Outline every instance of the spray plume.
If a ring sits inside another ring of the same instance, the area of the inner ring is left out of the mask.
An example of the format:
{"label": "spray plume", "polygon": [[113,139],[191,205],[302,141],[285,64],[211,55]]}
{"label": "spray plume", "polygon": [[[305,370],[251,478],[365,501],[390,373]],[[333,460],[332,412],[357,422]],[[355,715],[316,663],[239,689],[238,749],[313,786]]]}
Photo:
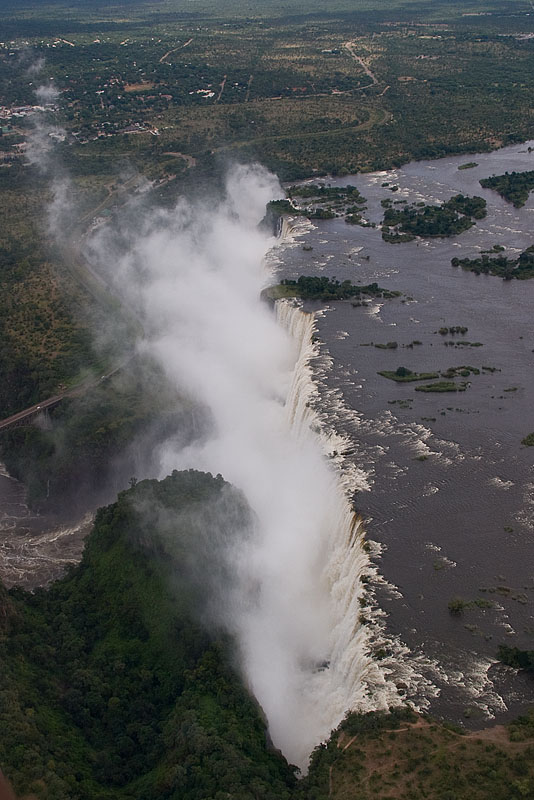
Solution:
{"label": "spray plume", "polygon": [[219,557],[230,566],[233,579],[219,597],[217,621],[238,638],[243,673],[266,714],[272,739],[290,761],[304,768],[312,748],[328,736],[349,708],[384,706],[393,699],[385,690],[382,700],[368,698],[368,682],[385,684],[367,653],[366,628],[358,623],[362,573],[370,567],[360,541],[360,523],[356,519],[318,437],[310,428],[309,390],[314,318],[287,304],[279,309],[279,319],[259,298],[268,279],[263,258],[275,241],[258,228],[267,201],[282,194],[276,179],[261,168],[239,166],[227,180],[226,197],[218,205],[180,202],[172,211],[138,212],[135,229],[123,230],[121,240],[130,242],[121,256],[112,231],[97,233],[90,244],[90,252],[131,305],[140,313],[146,337],[139,347],[157,360],[175,386],[209,411],[210,425],[201,438],[185,448],[168,440],[158,455],[162,476],[177,468],[195,468],[220,473],[243,492],[255,516],[255,529],[236,546],[222,550]]}

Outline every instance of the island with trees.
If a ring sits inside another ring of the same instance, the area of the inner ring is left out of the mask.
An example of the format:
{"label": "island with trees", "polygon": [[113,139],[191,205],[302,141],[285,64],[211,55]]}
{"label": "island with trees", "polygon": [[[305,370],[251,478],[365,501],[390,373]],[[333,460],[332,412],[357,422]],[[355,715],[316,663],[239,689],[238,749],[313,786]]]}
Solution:
{"label": "island with trees", "polygon": [[516,258],[510,258],[502,254],[492,259],[487,253],[482,253],[479,257],[471,259],[469,258],[460,259],[456,257],[451,260],[452,267],[461,267],[465,270],[480,274],[492,275],[501,277],[505,280],[519,279],[520,280],[529,279],[534,277],[534,246],[530,246],[525,250]]}
{"label": "island with trees", "polygon": [[[446,370],[441,372],[415,372],[403,366],[398,367],[395,371],[380,371],[376,374],[399,383],[416,382],[426,380],[432,380],[440,377],[446,379],[446,382],[450,382],[455,378],[460,377],[467,378],[471,375],[480,375],[480,369],[466,365],[462,365],[457,367],[450,367]],[[463,382],[461,385],[466,386]]]}
{"label": "island with trees", "polygon": [[394,371],[380,371],[376,373],[383,377],[387,378],[396,382],[403,383],[435,379],[439,377],[439,372],[432,372],[422,373],[414,372],[405,367],[401,366]]}
{"label": "island with trees", "polygon": [[383,203],[385,210],[382,226],[382,237],[386,242],[397,243],[412,241],[416,236],[427,237],[447,237],[457,235],[472,227],[477,219],[483,219],[486,215],[486,202],[483,198],[476,196],[470,197],[459,194],[452,197],[441,205],[409,204],[401,208],[393,208],[390,201]]}
{"label": "island with trees", "polygon": [[283,215],[300,216],[306,216],[310,219],[317,219],[326,220],[338,217],[344,217],[347,222],[353,224],[366,224],[362,219],[361,215],[366,208],[366,200],[355,186],[351,185],[336,187],[324,184],[307,183],[290,186],[286,190],[287,198],[271,201],[267,204],[267,220],[275,221]]}
{"label": "island with trees", "polygon": [[482,187],[495,190],[502,197],[508,202],[512,203],[514,207],[519,208],[525,205],[530,193],[534,188],[534,171],[513,172],[507,172],[502,175],[484,178],[479,181]]}
{"label": "island with trees", "polygon": [[329,278],[325,276],[299,276],[298,280],[288,279],[283,279],[280,284],[267,288],[261,295],[266,299],[272,301],[284,298],[299,298],[305,300],[342,300],[366,297],[379,297],[385,299],[390,299],[401,296],[401,292],[388,290],[381,287],[375,282],[367,285],[355,285],[349,280],[340,281],[335,278]]}

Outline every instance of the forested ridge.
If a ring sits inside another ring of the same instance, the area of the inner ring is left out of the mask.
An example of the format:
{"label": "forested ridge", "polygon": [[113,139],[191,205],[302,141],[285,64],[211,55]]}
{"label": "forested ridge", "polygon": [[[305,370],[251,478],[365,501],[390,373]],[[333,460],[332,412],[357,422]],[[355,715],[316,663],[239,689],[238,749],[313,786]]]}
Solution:
{"label": "forested ridge", "polygon": [[45,800],[155,800],[197,800],[227,798],[285,800],[294,784],[293,771],[281,756],[268,745],[265,723],[259,708],[236,673],[231,642],[219,631],[208,632],[199,615],[208,590],[187,566],[194,552],[207,573],[216,571],[217,541],[248,523],[248,511],[240,495],[219,477],[191,471],[173,474],[162,482],[145,481],[119,496],[117,503],[99,511],[80,565],[62,580],[31,595],[16,589],[1,594],[0,681],[0,765],[20,797],[29,793]]}

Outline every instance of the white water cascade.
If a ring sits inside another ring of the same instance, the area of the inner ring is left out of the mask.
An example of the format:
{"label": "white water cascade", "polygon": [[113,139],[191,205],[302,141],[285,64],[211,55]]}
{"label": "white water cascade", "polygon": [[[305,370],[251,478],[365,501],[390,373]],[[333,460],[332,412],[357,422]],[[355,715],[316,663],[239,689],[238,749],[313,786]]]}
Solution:
{"label": "white water cascade", "polygon": [[312,749],[327,738],[349,709],[380,709],[398,701],[394,683],[386,679],[386,670],[370,656],[374,627],[361,621],[361,612],[369,623],[378,612],[363,607],[366,585],[361,579],[377,574],[363,546],[363,528],[348,499],[356,487],[332,456],[340,441],[323,431],[319,414],[313,409],[319,397],[311,366],[316,353],[315,318],[286,301],[278,304],[276,317],[259,296],[267,281],[265,258],[274,241],[258,228],[268,201],[280,191],[273,176],[258,168],[236,168],[228,182],[226,199],[218,205],[179,203],[175,209],[135,216],[135,224],[121,240],[129,242],[127,252],[118,257],[104,234],[96,235],[91,245],[142,319],[146,337],[141,347],[158,361],[175,387],[207,410],[211,425],[198,440],[185,448],[180,440],[168,440],[159,453],[161,478],[173,470],[194,468],[219,473],[244,494],[255,518],[254,531],[221,547],[215,557],[225,561],[233,585],[222,587],[214,622],[232,633],[239,645],[242,673],[265,712],[273,742],[291,762],[305,769]]}
{"label": "white water cascade", "polygon": [[[354,488],[331,461],[329,467],[328,502],[321,522],[324,550],[320,573],[316,575],[317,587],[327,605],[330,622],[328,639],[322,643],[324,660],[320,666],[315,665],[306,677],[302,690],[316,710],[315,743],[327,737],[349,710],[384,709],[400,701],[395,684],[387,681],[386,676],[370,653],[370,618],[361,610],[365,602],[365,582],[374,571],[364,545],[364,532],[362,520],[353,509],[348,495]],[[334,448],[340,445],[339,439],[325,434],[314,406],[319,396],[314,380],[312,362],[318,355],[315,314],[305,312],[293,301],[277,301],[276,308],[278,321],[290,334],[297,344],[298,354],[286,403],[286,418],[293,436],[302,443],[306,440],[321,448],[324,460],[332,455]],[[306,747],[297,763],[305,763]]]}

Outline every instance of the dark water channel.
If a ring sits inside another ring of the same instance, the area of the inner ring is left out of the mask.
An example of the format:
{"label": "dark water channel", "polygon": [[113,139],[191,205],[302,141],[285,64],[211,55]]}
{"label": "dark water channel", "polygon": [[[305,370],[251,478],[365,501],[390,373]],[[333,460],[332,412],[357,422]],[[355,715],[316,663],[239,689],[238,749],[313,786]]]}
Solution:
{"label": "dark water channel", "polygon": [[[399,170],[327,181],[333,185],[355,184],[368,201],[364,217],[378,225],[382,218],[381,199],[434,202],[460,192],[486,198],[489,215],[459,237],[389,244],[382,241],[380,230],[347,225],[343,219],[313,223],[313,227],[297,219],[297,231],[280,252],[280,278],[317,273],[366,284],[375,281],[385,288],[402,292],[402,297],[354,308],[349,301],[331,303],[319,317],[318,331],[323,353],[331,356],[331,367],[319,370],[325,410],[335,428],[348,437],[349,460],[366,473],[355,502],[365,518],[369,538],[381,544],[380,573],[401,593],[379,590],[380,605],[388,612],[387,629],[407,643],[420,669],[440,691],[431,709],[476,726],[494,716],[503,720],[534,700],[534,683],[495,663],[499,643],[534,649],[534,449],[520,445],[523,437],[534,430],[534,280],[504,282],[501,278],[470,273],[451,266],[451,257],[472,257],[498,243],[511,258],[534,243],[534,195],[522,209],[515,209],[494,192],[480,188],[479,179],[493,174],[534,169],[534,156],[527,152],[528,143],[489,154],[413,163]],[[496,368],[470,377],[466,392],[436,394],[416,392],[413,383],[397,384],[376,374],[403,366],[417,372],[441,371],[462,365]],[[450,615],[447,603],[456,596],[472,604],[460,617]],[[440,336],[439,327],[467,326],[465,335]],[[481,342],[482,346],[444,345],[450,341]],[[378,349],[374,344],[397,341],[397,349]],[[478,167],[459,171],[459,164],[474,160]],[[383,182],[400,187],[393,193]]]}

